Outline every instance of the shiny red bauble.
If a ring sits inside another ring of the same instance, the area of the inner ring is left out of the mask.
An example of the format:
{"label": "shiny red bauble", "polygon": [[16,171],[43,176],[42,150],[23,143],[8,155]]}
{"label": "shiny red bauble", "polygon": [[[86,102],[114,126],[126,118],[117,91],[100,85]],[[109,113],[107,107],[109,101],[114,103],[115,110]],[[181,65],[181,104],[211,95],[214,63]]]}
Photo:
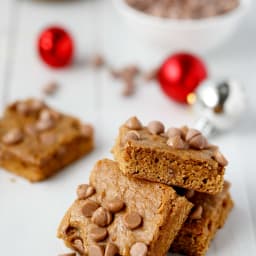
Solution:
{"label": "shiny red bauble", "polygon": [[185,53],[178,53],[169,57],[162,65],[159,70],[157,78],[165,94],[174,100],[181,103],[187,103],[187,99],[189,94],[193,92],[202,81],[207,78],[207,70],[205,65],[201,59],[191,54]]}
{"label": "shiny red bauble", "polygon": [[68,66],[72,61],[74,54],[74,45],[73,40],[70,34],[64,29],[56,26],[52,26],[47,28],[41,32],[38,41],[38,52],[40,56],[45,63],[51,67],[56,68],[60,68]]}

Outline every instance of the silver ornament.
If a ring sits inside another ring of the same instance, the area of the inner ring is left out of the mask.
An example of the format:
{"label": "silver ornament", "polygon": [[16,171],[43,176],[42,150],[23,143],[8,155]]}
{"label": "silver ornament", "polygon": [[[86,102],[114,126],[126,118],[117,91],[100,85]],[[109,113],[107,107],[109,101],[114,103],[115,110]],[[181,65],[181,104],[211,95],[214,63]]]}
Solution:
{"label": "silver ornament", "polygon": [[208,80],[204,81],[198,88],[195,93],[190,99],[194,99],[189,103],[191,103],[195,112],[199,116],[199,120],[196,122],[195,127],[203,132],[206,136],[210,136],[217,132],[227,131],[228,130],[235,125],[235,124],[240,118],[246,107],[246,102],[245,91],[241,84],[238,81],[229,79],[231,80],[218,80],[220,81]]}

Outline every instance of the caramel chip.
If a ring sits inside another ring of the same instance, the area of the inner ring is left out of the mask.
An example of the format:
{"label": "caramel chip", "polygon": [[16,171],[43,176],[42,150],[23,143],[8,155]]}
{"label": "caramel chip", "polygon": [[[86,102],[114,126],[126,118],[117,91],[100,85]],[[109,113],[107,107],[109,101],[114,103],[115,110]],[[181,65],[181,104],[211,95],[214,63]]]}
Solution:
{"label": "caramel chip", "polygon": [[90,245],[88,249],[88,255],[91,256],[104,256],[104,248],[102,246],[98,245]]}
{"label": "caramel chip", "polygon": [[91,200],[87,200],[84,204],[82,208],[82,214],[86,217],[92,217],[93,213],[101,206],[96,202]]}
{"label": "caramel chip", "polygon": [[36,123],[36,127],[37,131],[41,132],[42,131],[48,130],[52,128],[53,128],[54,124],[54,122],[50,119],[48,120],[40,120]]}
{"label": "caramel chip", "polygon": [[186,136],[188,132],[189,128],[187,126],[183,126],[180,128],[182,140],[183,138],[185,141],[186,137]]}
{"label": "caramel chip", "polygon": [[107,210],[102,207],[100,207],[95,211],[94,212],[92,216],[92,222],[96,224],[101,227],[104,227],[109,225],[112,221],[112,214]]}
{"label": "caramel chip", "polygon": [[172,127],[167,130],[167,135],[169,138],[177,136],[181,136],[182,133],[180,129]]}
{"label": "caramel chip", "polygon": [[106,228],[98,227],[93,227],[92,229],[91,227],[90,233],[91,234],[89,234],[92,239],[97,242],[104,240],[108,235],[108,232]]}
{"label": "caramel chip", "polygon": [[188,142],[193,138],[199,135],[201,135],[201,132],[199,130],[193,129],[188,129],[187,133],[186,134],[186,141],[188,141]]}
{"label": "caramel chip", "polygon": [[57,140],[57,138],[55,134],[51,133],[45,133],[40,135],[40,140],[42,143],[42,144],[46,145],[50,145],[54,144]]}
{"label": "caramel chip", "polygon": [[29,108],[31,112],[37,112],[41,110],[41,109],[45,107],[45,103],[41,100],[37,99],[33,99],[30,103]]}
{"label": "caramel chip", "polygon": [[78,238],[76,238],[73,242],[72,240],[72,244],[74,248],[74,249],[81,253],[84,253],[84,247],[82,239]]}
{"label": "caramel chip", "polygon": [[52,120],[53,122],[53,120],[58,118],[57,114],[55,113],[58,113],[54,111],[50,111],[49,109],[45,109],[41,111],[39,116],[39,120],[44,121]]}
{"label": "caramel chip", "polygon": [[127,97],[133,95],[135,91],[135,88],[134,81],[131,79],[128,80],[128,79],[124,81],[124,87],[122,93],[123,96]]}
{"label": "caramel chip", "polygon": [[131,65],[127,66],[124,68],[123,69],[121,72],[121,77],[125,80],[129,80],[134,78],[139,72],[139,68],[135,65]]}
{"label": "caramel chip", "polygon": [[150,133],[155,134],[159,134],[163,133],[165,129],[163,124],[161,122],[157,121],[151,121],[148,125],[148,129]]}
{"label": "caramel chip", "polygon": [[130,250],[130,255],[133,256],[146,256],[148,251],[147,245],[141,242],[136,242],[138,243],[133,244]]}
{"label": "caramel chip", "polygon": [[115,213],[116,213],[120,211],[124,208],[125,204],[122,200],[118,199],[114,199],[110,201],[109,201],[106,203],[106,207],[110,212]]}
{"label": "caramel chip", "polygon": [[131,130],[130,132],[129,130],[125,136],[124,141],[133,140],[139,140],[140,138],[140,134],[136,131],[135,130]]}
{"label": "caramel chip", "polygon": [[182,139],[180,136],[173,136],[175,137],[171,137],[167,140],[167,144],[171,147],[175,149],[187,149],[187,145]]}
{"label": "caramel chip", "polygon": [[133,230],[137,228],[141,225],[142,221],[142,217],[136,212],[132,212],[130,213],[126,213],[123,217],[124,225],[129,229]]}
{"label": "caramel chip", "polygon": [[146,82],[149,82],[154,80],[158,77],[157,76],[159,69],[157,68],[150,70],[144,73],[143,77]]}
{"label": "caramel chip", "polygon": [[195,208],[190,215],[190,218],[193,220],[197,220],[202,218],[203,209],[204,208],[200,205],[196,206]]}
{"label": "caramel chip", "polygon": [[138,130],[142,129],[142,125],[140,121],[139,121],[137,117],[133,116],[134,117],[129,118],[126,122],[125,124],[127,128],[134,130]]}
{"label": "caramel chip", "polygon": [[34,135],[37,134],[37,130],[35,125],[33,124],[29,124],[24,127],[26,128],[24,128],[26,133],[30,135]]}
{"label": "caramel chip", "polygon": [[3,143],[8,145],[12,145],[20,143],[23,139],[24,138],[23,134],[21,130],[17,128],[15,128],[9,131],[2,137],[2,141]]}
{"label": "caramel chip", "polygon": [[82,136],[86,138],[90,138],[93,134],[93,128],[92,126],[88,124],[85,124],[81,126],[81,132]]}
{"label": "caramel chip", "polygon": [[102,55],[98,54],[96,54],[92,57],[91,61],[91,65],[96,68],[102,67],[105,63],[105,61]]}
{"label": "caramel chip", "polygon": [[27,103],[23,102],[18,102],[20,103],[17,103],[16,107],[16,111],[20,114],[24,115],[25,116],[29,114],[30,113],[30,109]]}
{"label": "caramel chip", "polygon": [[86,199],[91,196],[96,192],[94,187],[91,186],[87,184],[83,184],[79,185],[76,192],[77,192],[77,195],[78,199]]}
{"label": "caramel chip", "polygon": [[104,256],[115,256],[119,255],[119,248],[113,243],[110,242],[106,245],[105,252]]}
{"label": "caramel chip", "polygon": [[201,134],[199,134],[197,135],[192,137],[189,141],[189,145],[193,148],[198,149],[202,149],[206,148],[208,143],[206,138]]}
{"label": "caramel chip", "polygon": [[228,161],[227,160],[224,156],[219,150],[215,150],[214,153],[214,158],[219,164],[223,166],[227,166],[228,165]]}
{"label": "caramel chip", "polygon": [[49,83],[44,86],[43,85],[42,92],[46,95],[52,95],[56,93],[58,89],[58,84],[55,82],[51,82]]}

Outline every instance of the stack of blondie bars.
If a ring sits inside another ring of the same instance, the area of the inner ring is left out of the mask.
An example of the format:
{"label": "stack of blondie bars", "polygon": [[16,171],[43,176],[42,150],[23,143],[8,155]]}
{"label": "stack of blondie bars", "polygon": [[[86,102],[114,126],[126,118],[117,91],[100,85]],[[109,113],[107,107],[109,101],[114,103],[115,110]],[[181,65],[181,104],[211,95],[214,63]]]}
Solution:
{"label": "stack of blondie bars", "polygon": [[81,184],[77,190],[77,198],[65,215],[58,229],[58,237],[64,240],[67,246],[77,251],[80,255],[99,256],[164,256],[169,251],[194,256],[205,255],[218,229],[223,226],[233,205],[229,190],[230,184],[223,179],[227,161],[216,146],[210,145],[205,137],[197,130],[186,127],[165,129],[164,125],[157,121],[150,122],[146,127],[135,117],[131,117],[121,128],[112,151],[115,161],[106,159],[98,161],[91,172],[89,184]]}

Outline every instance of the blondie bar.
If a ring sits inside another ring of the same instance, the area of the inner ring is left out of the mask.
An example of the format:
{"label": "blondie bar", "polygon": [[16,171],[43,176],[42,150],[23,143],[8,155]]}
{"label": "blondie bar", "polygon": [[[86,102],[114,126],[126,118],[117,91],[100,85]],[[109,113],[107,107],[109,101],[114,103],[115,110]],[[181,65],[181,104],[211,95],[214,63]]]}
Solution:
{"label": "blondie bar", "polygon": [[211,194],[216,194],[222,191],[224,180],[224,174],[227,161],[216,146],[210,145],[205,137],[197,130],[186,127],[179,128],[170,128],[166,132],[163,123],[156,121],[152,121],[145,128],[136,117],[131,117],[125,124],[120,127],[119,135],[112,150],[115,160],[119,162],[120,168],[125,174],[138,178],[181,187]]}
{"label": "blondie bar", "polygon": [[190,191],[183,192],[187,197],[194,205],[192,211],[173,243],[170,251],[191,256],[201,256],[205,255],[209,247],[211,241],[214,237],[219,228],[223,227],[224,224],[230,212],[233,207],[233,202],[230,195],[229,190],[230,186],[228,182],[225,182],[223,191],[216,195],[209,195],[202,193]]}
{"label": "blondie bar", "polygon": [[78,187],[77,192],[78,197],[64,217],[58,229],[58,237],[64,240],[67,246],[77,251],[82,255],[86,255],[112,256],[116,255],[127,256],[165,256],[172,242],[188,215],[193,205],[184,197],[178,196],[174,189],[163,184],[154,183],[125,176],[119,169],[118,164],[113,161],[105,159],[97,162],[91,174],[89,185],[83,184]]}
{"label": "blondie bar", "polygon": [[77,118],[62,114],[50,108],[42,101],[35,99],[29,99],[24,101],[18,101],[7,107],[3,116],[0,120],[0,166],[33,182],[43,180],[54,174],[67,165],[91,151],[93,147],[93,129],[91,125],[87,124],[82,124]]}

